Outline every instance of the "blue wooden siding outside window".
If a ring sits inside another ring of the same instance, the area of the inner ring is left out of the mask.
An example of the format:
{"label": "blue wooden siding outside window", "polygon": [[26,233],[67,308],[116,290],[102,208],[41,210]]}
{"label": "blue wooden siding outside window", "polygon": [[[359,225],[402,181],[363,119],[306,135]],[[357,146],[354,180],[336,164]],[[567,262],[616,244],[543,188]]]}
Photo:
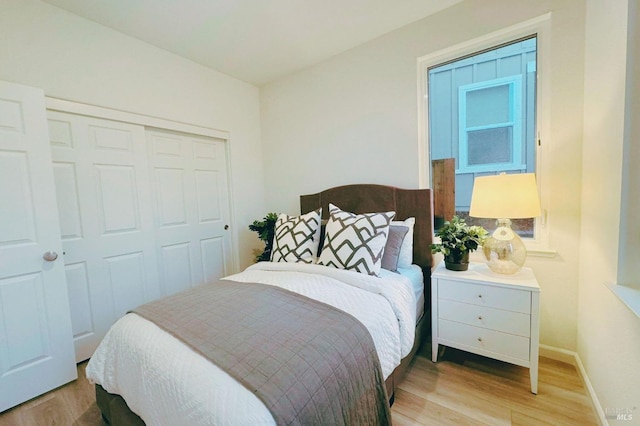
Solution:
{"label": "blue wooden siding outside window", "polygon": [[456,173],[470,173],[525,170],[527,165],[522,163],[523,138],[522,133],[522,76],[517,75],[459,86],[459,158]]}

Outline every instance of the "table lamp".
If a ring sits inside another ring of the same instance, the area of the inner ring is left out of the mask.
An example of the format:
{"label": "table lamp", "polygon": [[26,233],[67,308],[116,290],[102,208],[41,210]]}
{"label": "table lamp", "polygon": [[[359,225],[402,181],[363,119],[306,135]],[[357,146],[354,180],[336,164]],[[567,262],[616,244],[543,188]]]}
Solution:
{"label": "table lamp", "polygon": [[497,229],[484,241],[483,250],[489,268],[494,272],[502,274],[513,274],[519,271],[525,263],[526,257],[526,247],[518,234],[511,229],[511,219],[535,218],[541,214],[536,182],[534,173],[516,174],[508,174],[502,173],[498,175],[475,177],[469,215],[473,217],[484,218],[492,218],[497,220]]}

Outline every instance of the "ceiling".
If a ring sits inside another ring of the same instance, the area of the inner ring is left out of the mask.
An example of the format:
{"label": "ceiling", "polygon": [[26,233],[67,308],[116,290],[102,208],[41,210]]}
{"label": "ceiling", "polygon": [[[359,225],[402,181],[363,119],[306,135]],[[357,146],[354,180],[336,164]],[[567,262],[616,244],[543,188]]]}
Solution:
{"label": "ceiling", "polygon": [[277,78],[318,63],[370,40],[458,3],[463,0],[43,0],[46,2],[236,78],[257,85],[261,85]]}

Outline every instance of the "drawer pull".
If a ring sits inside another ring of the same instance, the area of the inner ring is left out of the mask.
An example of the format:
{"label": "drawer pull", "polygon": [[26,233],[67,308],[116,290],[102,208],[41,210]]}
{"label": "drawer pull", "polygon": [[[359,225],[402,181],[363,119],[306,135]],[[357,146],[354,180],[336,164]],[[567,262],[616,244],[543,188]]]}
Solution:
{"label": "drawer pull", "polygon": [[482,320],[483,319],[482,316],[478,316],[478,320]]}
{"label": "drawer pull", "polygon": [[478,298],[482,298],[482,294],[480,294],[479,293]]}
{"label": "drawer pull", "polygon": [[480,337],[477,338],[478,342],[482,342],[482,338]]}

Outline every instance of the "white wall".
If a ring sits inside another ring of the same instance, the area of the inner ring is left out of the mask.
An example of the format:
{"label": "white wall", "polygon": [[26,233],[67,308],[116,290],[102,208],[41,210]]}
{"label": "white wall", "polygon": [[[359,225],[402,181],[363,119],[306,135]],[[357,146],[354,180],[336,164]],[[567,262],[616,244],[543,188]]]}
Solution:
{"label": "white wall", "polygon": [[259,92],[256,87],[211,70],[37,0],[0,0],[0,79],[42,88],[48,96],[213,128],[230,132],[231,166],[236,225],[239,241],[238,249],[241,268],[252,262],[252,248],[258,246],[256,237],[247,230],[247,225],[264,214],[262,159],[260,136]]}
{"label": "white wall", "polygon": [[[640,321],[604,284],[616,283],[619,275],[618,253],[621,224],[620,216],[625,118],[625,91],[631,95],[632,113],[626,117],[635,122],[640,111],[634,98],[640,96],[636,74],[627,75],[627,1],[587,0],[585,71],[585,113],[582,200],[582,237],[580,251],[580,269],[578,351],[603,410],[632,409],[633,424],[640,424],[640,328]],[[626,191],[626,195],[634,198],[628,204],[638,204],[637,179],[634,191]],[[634,44],[630,58],[638,58],[638,45]],[[632,135],[630,143],[637,144],[638,138]],[[637,269],[638,258],[631,260]],[[637,169],[637,163],[630,166]]]}
{"label": "white wall", "polygon": [[550,145],[546,160],[549,170],[550,246],[559,253],[553,259],[529,257],[528,265],[533,267],[542,288],[541,317],[541,343],[570,350],[576,350],[578,295],[578,262],[580,225],[581,159],[585,9],[583,0],[529,1],[493,0],[474,1],[468,0],[438,14],[402,28],[311,68],[261,87],[262,136],[265,161],[267,210],[294,213],[298,211],[298,196],[338,185],[352,183],[378,183],[410,188],[418,188],[418,155],[417,58],[442,49],[551,12],[551,69],[539,71],[550,73],[551,113],[550,134],[543,140]]}

